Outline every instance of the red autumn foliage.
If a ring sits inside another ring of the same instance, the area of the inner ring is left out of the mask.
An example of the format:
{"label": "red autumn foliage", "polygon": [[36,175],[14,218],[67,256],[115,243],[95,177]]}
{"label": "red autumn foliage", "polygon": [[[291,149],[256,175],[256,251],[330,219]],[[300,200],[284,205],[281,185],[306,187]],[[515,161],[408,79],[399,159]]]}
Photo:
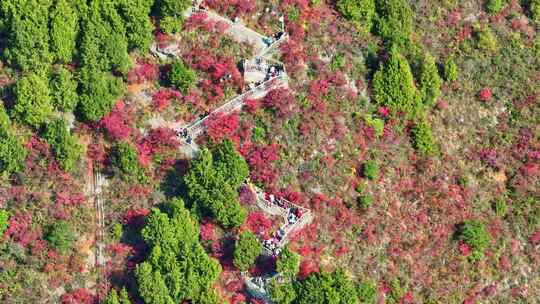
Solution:
{"label": "red autumn foliage", "polygon": [[112,111],[100,120],[99,124],[102,128],[106,129],[107,133],[112,139],[119,140],[127,139],[131,134],[132,131],[130,125],[128,118],[125,112],[125,103],[121,100],[116,103],[116,104]]}
{"label": "red autumn foliage", "polygon": [[131,253],[132,251],[132,247],[128,245],[120,243],[115,243],[107,246],[106,251],[111,255],[115,257],[121,257]]}
{"label": "red autumn foliage", "polygon": [[315,272],[319,272],[319,267],[313,261],[309,260],[304,260],[300,262],[300,267],[298,275],[301,279],[307,278],[310,274]]}
{"label": "red autumn foliage", "polygon": [[59,206],[78,206],[85,202],[86,200],[85,195],[82,193],[77,193],[73,194],[67,191],[63,191],[55,194],[55,203]]}
{"label": "red autumn foliage", "polygon": [[272,226],[272,221],[266,217],[264,213],[260,212],[253,212],[248,215],[246,223],[247,227],[254,233],[258,235],[264,239],[268,239],[270,237],[269,233]]}
{"label": "red autumn foliage", "polygon": [[278,88],[271,91],[263,98],[262,102],[265,107],[272,108],[276,113],[279,118],[290,118],[294,111],[294,107],[296,104],[295,98],[288,89],[282,88]]}
{"label": "red autumn foliage", "polygon": [[493,96],[491,89],[486,87],[487,88],[482,89],[479,93],[479,97],[481,101],[486,102],[492,101],[491,100]]}
{"label": "red autumn foliage", "polygon": [[146,208],[132,208],[134,209],[130,209],[124,214],[123,221],[124,224],[127,225],[134,227],[142,227],[144,224],[145,217],[150,213],[150,210]]}
{"label": "red autumn foliage", "polygon": [[213,114],[204,121],[204,124],[207,130],[207,134],[212,140],[216,142],[220,142],[226,138],[230,138],[234,134],[237,129],[239,125],[239,116],[237,112],[226,115],[221,113]]}
{"label": "red autumn foliage", "polygon": [[538,229],[529,237],[529,241],[532,245],[536,245],[540,244],[540,229]]}
{"label": "red autumn foliage", "polygon": [[208,241],[216,239],[215,226],[212,222],[208,221],[204,221],[200,226],[200,237],[202,241]]}
{"label": "red autumn foliage", "polygon": [[234,16],[240,16],[244,15],[251,14],[255,11],[256,7],[256,2],[253,0],[205,0],[205,4],[210,8],[224,14],[230,13]]}
{"label": "red autumn foliage", "polygon": [[90,291],[84,288],[79,288],[74,290],[63,295],[62,295],[61,299],[61,303],[64,304],[93,304],[94,302],[94,295],[91,294]]}
{"label": "red autumn foliage", "polygon": [[163,88],[158,91],[152,96],[153,106],[155,110],[159,112],[163,110],[170,105],[171,101],[172,98],[180,99],[182,96],[180,92],[175,90],[166,88]]}
{"label": "red autumn foliage", "polygon": [[159,76],[159,70],[157,65],[152,63],[148,60],[138,58],[135,66],[128,74],[128,83],[142,83],[146,81],[153,82],[157,80]]}
{"label": "red autumn foliage", "polygon": [[279,145],[274,143],[267,146],[257,146],[247,155],[246,159],[251,168],[251,178],[255,181],[259,181],[267,184],[271,184],[275,180],[277,173],[275,169],[270,167],[271,163],[279,159]]}
{"label": "red autumn foliage", "polygon": [[460,252],[463,256],[468,256],[472,253],[472,249],[468,244],[463,241],[459,241],[458,246],[458,248]]}

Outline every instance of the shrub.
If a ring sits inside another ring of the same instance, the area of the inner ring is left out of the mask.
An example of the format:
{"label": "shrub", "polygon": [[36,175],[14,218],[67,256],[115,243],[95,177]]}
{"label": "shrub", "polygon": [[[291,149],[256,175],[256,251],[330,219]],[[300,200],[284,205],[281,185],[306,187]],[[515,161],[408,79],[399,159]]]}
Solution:
{"label": "shrub", "polygon": [[506,200],[503,198],[497,198],[493,203],[493,210],[494,210],[496,215],[500,217],[505,217],[507,214],[508,210],[508,206]]}
{"label": "shrub", "polygon": [[421,105],[419,95],[415,87],[412,73],[408,61],[398,52],[396,48],[391,48],[388,61],[375,73],[373,80],[373,89],[376,102],[382,105],[388,106],[395,111],[401,111],[410,115],[415,116]]}
{"label": "shrub", "polygon": [[292,282],[279,282],[275,279],[272,279],[268,286],[269,293],[271,298],[274,303],[289,304],[293,303],[297,296],[296,293],[295,287]]}
{"label": "shrub", "polygon": [[295,278],[299,271],[300,260],[300,256],[296,253],[291,251],[287,245],[282,251],[276,263],[276,268],[277,272],[288,278]]}
{"label": "shrub", "polygon": [[380,35],[387,45],[396,47],[403,51],[409,44],[412,31],[412,11],[406,0],[382,0],[377,2],[377,8],[378,18],[376,27],[379,35]]}
{"label": "shrub", "polygon": [[372,115],[367,115],[363,118],[367,126],[372,127],[375,132],[375,134],[379,137],[383,135],[384,133],[384,126],[385,124],[383,119],[377,118],[373,118]]}
{"label": "shrub", "polygon": [[377,298],[377,287],[374,281],[369,280],[371,281],[365,281],[358,284],[357,288],[357,292],[360,303],[365,304],[373,304]]}
{"label": "shrub", "polygon": [[72,73],[68,70],[64,68],[60,68],[52,77],[50,85],[53,97],[53,103],[56,109],[63,111],[73,111],[77,104],[78,99],[77,88],[77,82],[73,78]]}
{"label": "shrub", "polygon": [[461,225],[459,233],[458,238],[463,241],[471,247],[472,251],[471,259],[476,260],[483,258],[484,253],[485,249],[489,246],[491,239],[489,234],[484,224],[478,220],[467,220]]}
{"label": "shrub", "polygon": [[486,3],[486,9],[488,13],[492,14],[496,14],[500,12],[505,4],[506,4],[506,0],[487,0]]}
{"label": "shrub", "polygon": [[498,47],[497,39],[493,33],[490,28],[486,27],[480,28],[482,27],[476,27],[475,30],[476,44],[477,48],[481,50],[486,52],[493,53],[497,51]]}
{"label": "shrub", "polygon": [[531,0],[530,5],[530,9],[532,20],[538,23],[539,21],[540,23],[540,0]]}
{"label": "shrub", "polygon": [[63,170],[70,171],[74,169],[76,161],[79,159],[82,151],[82,147],[74,136],[70,134],[68,127],[63,119],[57,119],[46,126],[44,137],[51,146],[54,152],[54,154],[60,166]]}
{"label": "shrub", "polygon": [[364,209],[366,209],[370,207],[374,201],[374,199],[372,195],[366,194],[368,195],[362,195],[357,197],[357,201],[359,206]]}
{"label": "shrub", "polygon": [[431,107],[435,102],[439,96],[440,92],[441,80],[439,76],[438,71],[434,58],[428,53],[426,53],[421,66],[419,83],[421,96],[422,96],[423,102],[426,107]]}
{"label": "shrub", "polygon": [[295,286],[297,297],[294,303],[297,304],[324,303],[332,303],[353,304],[357,303],[358,299],[355,287],[353,283],[340,268],[333,273],[322,272],[320,273],[313,273],[306,278],[305,280],[296,282]]}
{"label": "shrub", "polygon": [[344,67],[345,65],[345,58],[343,54],[335,54],[332,58],[330,66],[331,70],[336,71],[337,71]]}
{"label": "shrub", "polygon": [[105,72],[93,69],[83,69],[80,74],[82,91],[78,105],[78,110],[84,121],[96,122],[111,111],[116,100],[122,93],[124,87],[121,79],[113,76]]}
{"label": "shrub", "polygon": [[243,231],[240,235],[236,243],[234,251],[234,259],[233,261],[235,266],[242,271],[247,271],[250,267],[254,265],[256,258],[261,254],[263,249],[261,244],[255,235],[250,231]]}
{"label": "shrub", "polygon": [[7,134],[0,137],[0,171],[9,174],[16,172],[21,172],[25,166],[24,162],[27,155],[27,151],[23,145],[18,137],[11,134]]}
{"label": "shrub", "polygon": [[18,120],[27,124],[32,127],[37,128],[48,119],[53,110],[48,81],[45,77],[37,74],[31,74],[20,79],[16,84],[14,92],[16,96],[15,104],[13,108],[14,115]]}
{"label": "shrub", "polygon": [[412,143],[414,148],[420,152],[425,155],[431,155],[435,154],[438,150],[437,144],[430,125],[425,119],[423,119],[416,123],[412,129]]}
{"label": "shrub", "polygon": [[65,221],[58,221],[52,225],[46,235],[46,239],[53,248],[62,254],[66,254],[72,247],[73,241],[75,240],[75,236],[73,232],[73,228]]}
{"label": "shrub", "polygon": [[379,176],[380,171],[379,166],[376,161],[372,160],[369,160],[364,163],[362,168],[363,176],[371,180],[376,180]]}
{"label": "shrub", "polygon": [[191,87],[195,84],[197,78],[196,73],[185,65],[181,60],[177,60],[171,65],[171,69],[169,73],[169,81],[171,85],[178,89],[182,91],[185,95]]}
{"label": "shrub", "polygon": [[78,26],[77,22],[78,16],[73,4],[69,1],[65,0],[58,0],[51,14],[50,27],[50,46],[56,60],[67,63],[72,61],[72,59],[76,46],[76,42]]}
{"label": "shrub", "polygon": [[356,27],[356,28],[365,32],[370,32],[373,24],[373,20],[376,14],[375,11],[375,0],[338,0],[337,5],[338,11],[347,19],[351,21]]}
{"label": "shrub", "polygon": [[0,236],[2,236],[7,228],[8,228],[9,216],[10,216],[8,212],[5,210],[0,210]]}
{"label": "shrub", "polygon": [[445,63],[444,66],[444,77],[446,81],[450,81],[451,82],[457,80],[457,77],[458,69],[456,64],[452,58],[448,58]]}
{"label": "shrub", "polygon": [[159,8],[158,12],[160,19],[160,28],[167,33],[173,33],[178,31],[181,29],[184,22],[184,16],[185,10],[189,8],[193,1],[187,0],[157,0],[155,7]]}
{"label": "shrub", "polygon": [[128,142],[119,142],[114,148],[112,155],[111,164],[118,169],[120,174],[121,178],[127,181],[133,181],[134,179],[140,182],[146,181],[146,177],[143,170],[140,165],[136,148]]}

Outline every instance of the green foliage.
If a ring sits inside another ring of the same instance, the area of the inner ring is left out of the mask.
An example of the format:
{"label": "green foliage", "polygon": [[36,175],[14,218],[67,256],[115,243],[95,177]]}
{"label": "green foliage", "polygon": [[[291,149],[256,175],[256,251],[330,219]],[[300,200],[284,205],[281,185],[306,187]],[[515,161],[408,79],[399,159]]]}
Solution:
{"label": "green foliage", "polygon": [[358,297],[361,304],[374,304],[377,298],[377,287],[374,281],[369,280],[358,284],[357,291]]}
{"label": "green foliage", "polygon": [[56,109],[67,112],[74,110],[78,102],[77,83],[70,71],[64,68],[59,68],[56,72],[52,77],[50,84],[50,86],[52,93],[53,103]]}
{"label": "green foliage", "polygon": [[25,166],[24,162],[27,155],[27,151],[18,137],[10,133],[0,136],[0,172],[4,172],[10,174],[16,172],[20,172],[24,170]]}
{"label": "green foliage", "polygon": [[128,43],[130,48],[137,48],[141,53],[146,54],[154,38],[152,32],[154,28],[149,17],[151,9],[154,3],[154,0],[123,0],[121,3],[121,13],[125,20]]}
{"label": "green foliage", "polygon": [[414,85],[414,79],[408,61],[398,52],[396,48],[391,48],[388,61],[374,74],[373,83],[373,88],[375,99],[379,104],[388,106],[394,111],[401,111],[414,117],[421,109],[421,102],[417,91]]}
{"label": "green foliage", "polygon": [[112,227],[111,236],[113,240],[113,241],[118,242],[120,241],[123,234],[123,228],[122,224],[118,223],[115,223]]}
{"label": "green foliage", "polygon": [[8,36],[7,43],[7,48],[4,53],[4,57],[7,59],[8,63],[12,64],[24,71],[45,71],[52,62],[52,56],[49,50],[49,11],[52,0],[29,0],[27,1],[2,1],[0,5],[4,16],[7,16],[6,24]]}
{"label": "green foliage", "polygon": [[375,0],[338,0],[337,5],[338,11],[346,18],[352,22],[358,29],[363,31],[367,33],[370,32],[373,24],[373,20],[376,14],[375,9]]}
{"label": "green foliage", "polygon": [[78,17],[71,1],[63,0],[57,0],[51,14],[50,27],[50,41],[51,47],[55,60],[66,63],[71,62],[73,55],[75,51],[77,34],[78,32]]}
{"label": "green foliage", "polygon": [[295,286],[297,295],[297,297],[293,303],[298,304],[326,303],[347,304],[356,304],[358,300],[356,289],[352,281],[347,277],[343,271],[338,269],[333,273],[322,272],[320,273],[313,273],[303,281],[298,281]]}
{"label": "green foliage", "polygon": [[89,69],[96,69],[100,71],[110,71],[115,70],[124,73],[128,71],[131,64],[128,53],[128,45],[124,21],[117,10],[115,3],[109,0],[95,0],[90,3],[89,7],[88,18],[85,18],[81,28],[82,37],[80,49],[82,66]]}
{"label": "green foliage", "polygon": [[112,154],[111,163],[113,166],[117,168],[122,179],[126,181],[131,181],[135,180],[141,182],[145,182],[147,178],[146,177],[144,171],[140,165],[138,158],[138,154],[136,148],[131,144],[127,142],[120,142],[115,146]]}
{"label": "green foliage", "polygon": [[530,9],[532,20],[538,23],[540,23],[540,0],[531,0],[530,5]]}
{"label": "green foliage", "polygon": [[236,227],[241,225],[244,221],[246,217],[246,212],[242,206],[238,203],[238,194],[236,191],[240,182],[244,180],[247,175],[243,172],[227,172],[227,170],[243,170],[244,166],[241,160],[241,156],[228,154],[231,151],[226,142],[218,149],[217,158],[215,161],[211,152],[206,149],[202,150],[198,158],[191,163],[190,169],[184,177],[184,182],[187,188],[187,192],[192,210],[199,216],[208,215],[212,217],[220,224],[225,227]]}
{"label": "green foliage", "polygon": [[160,28],[167,33],[175,33],[181,29],[184,21],[184,12],[191,6],[192,2],[191,0],[156,0],[156,6],[159,10],[160,22]]}
{"label": "green foliage", "polygon": [[107,296],[107,297],[104,302],[104,304],[120,304],[120,303],[117,292],[116,291],[114,288],[112,288]]}
{"label": "green foliage", "polygon": [[243,231],[240,235],[235,245],[234,256],[234,265],[239,269],[244,272],[248,270],[255,263],[256,259],[262,252],[262,245],[254,234],[250,231]]}
{"label": "green foliage", "polygon": [[456,64],[452,58],[448,58],[445,63],[444,66],[444,77],[446,81],[450,81],[451,82],[457,80],[458,69]]}
{"label": "green foliage", "polygon": [[113,76],[108,73],[93,69],[83,69],[80,76],[82,89],[77,109],[84,121],[97,122],[111,111],[115,101],[122,93],[123,89],[122,80]]}
{"label": "green foliage", "polygon": [[412,11],[406,0],[381,0],[376,2],[377,6],[376,8],[379,17],[377,22],[376,27],[378,33],[387,45],[396,47],[403,51],[410,43],[410,38],[412,31],[413,20],[412,19]]}
{"label": "green foliage", "polygon": [[331,70],[336,71],[342,69],[345,65],[345,58],[343,54],[335,54],[332,58],[330,66]]}
{"label": "green foliage", "polygon": [[423,59],[420,72],[420,77],[419,81],[420,93],[422,97],[424,105],[429,108],[435,103],[440,94],[441,79],[440,79],[437,66],[436,66],[434,58],[428,53],[426,53]]}
{"label": "green foliage", "polygon": [[131,302],[129,298],[128,293],[125,287],[124,286],[120,292],[119,300],[120,304],[131,304]]}
{"label": "green foliage", "polygon": [[507,202],[505,198],[497,198],[493,203],[493,208],[497,216],[501,217],[505,217],[507,215],[508,211],[508,206]]}
{"label": "green foliage", "polygon": [[8,228],[9,219],[10,215],[8,211],[4,210],[0,210],[0,236],[2,236],[7,228]]}
{"label": "green foliage", "polygon": [[363,176],[367,178],[367,179],[374,180],[378,178],[380,173],[380,171],[379,166],[377,162],[373,160],[368,160],[363,164],[362,169]]}
{"label": "green foliage", "polygon": [[490,245],[491,239],[487,229],[483,223],[478,220],[466,220],[462,225],[459,232],[458,238],[466,243],[471,247],[472,251],[471,259],[476,260],[483,258],[484,253],[485,249]]}
{"label": "green foliage", "polygon": [[57,119],[46,126],[44,137],[51,146],[57,161],[62,169],[68,171],[72,171],[75,167],[76,162],[80,157],[82,150],[82,146],[78,143],[76,138],[69,132],[66,122],[62,119]]}
{"label": "green foliage", "polygon": [[183,92],[184,94],[188,92],[191,87],[196,83],[197,77],[195,72],[188,67],[180,60],[177,60],[171,65],[171,69],[169,73],[169,82],[175,87]]}
{"label": "green foliage", "polygon": [[295,286],[290,282],[279,283],[278,280],[274,279],[270,281],[268,287],[269,293],[271,298],[274,303],[285,304],[290,304],[294,302],[297,296]]}
{"label": "green foliage", "polygon": [[485,52],[492,53],[496,52],[499,47],[497,41],[497,39],[489,27],[484,27],[476,26],[474,30],[475,34],[477,48]]}
{"label": "green foliage", "polygon": [[45,237],[49,244],[62,255],[67,253],[71,250],[75,236],[73,232],[73,228],[65,221],[57,221],[50,227]]}
{"label": "green foliage", "polygon": [[371,115],[366,115],[365,117],[364,115],[364,120],[367,126],[368,126],[374,129],[375,133],[378,137],[382,136],[384,132],[384,124],[385,126],[384,120],[383,120],[379,118],[373,118],[373,116]]}
{"label": "green foliage", "polygon": [[370,207],[373,204],[374,200],[373,196],[368,194],[364,195],[361,195],[357,197],[357,201],[359,206],[364,209],[366,209]]}
{"label": "green foliage", "polygon": [[506,3],[506,0],[487,0],[486,3],[486,9],[488,13],[492,14],[496,14],[500,12]]}
{"label": "green foliage", "polygon": [[237,152],[232,142],[228,139],[223,141],[216,149],[213,154],[213,156],[216,173],[222,176],[233,189],[236,189],[246,180],[249,175],[249,166],[242,156]]}
{"label": "green foliage", "polygon": [[14,117],[30,126],[37,128],[48,119],[53,110],[48,82],[46,78],[38,74],[31,74],[20,79],[16,84],[14,91],[16,97],[13,112]]}
{"label": "green foliage", "polygon": [[300,261],[300,256],[296,253],[291,251],[288,246],[285,246],[281,252],[279,257],[276,263],[276,268],[277,272],[288,278],[295,278],[298,273],[299,269]]}
{"label": "green foliage", "polygon": [[412,134],[412,139],[413,147],[420,152],[425,155],[432,155],[438,152],[438,147],[430,125],[425,119],[422,119],[414,125],[411,132]]}
{"label": "green foliage", "polygon": [[178,198],[167,203],[164,207],[164,211],[153,209],[147,219],[141,234],[150,247],[150,255],[146,261],[138,265],[135,274],[137,280],[139,294],[146,303],[181,303],[185,301],[196,303],[216,303],[217,298],[211,290],[213,284],[217,279],[221,270],[219,263],[208,256],[199,241],[199,224],[184,207],[184,202]]}

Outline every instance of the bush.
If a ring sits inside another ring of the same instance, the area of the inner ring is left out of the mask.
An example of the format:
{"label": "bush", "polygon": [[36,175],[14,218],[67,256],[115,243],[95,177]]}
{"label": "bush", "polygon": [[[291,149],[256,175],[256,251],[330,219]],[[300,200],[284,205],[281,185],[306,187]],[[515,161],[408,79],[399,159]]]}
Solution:
{"label": "bush", "polygon": [[51,49],[53,52],[55,60],[65,63],[71,62],[75,51],[78,26],[78,17],[72,2],[67,0],[58,0],[55,4],[55,6],[51,14],[50,27],[50,39]]}
{"label": "bush", "polygon": [[8,212],[5,210],[0,210],[0,238],[4,233],[7,228],[8,228],[9,218],[10,217],[9,212]]}
{"label": "bush", "polygon": [[365,304],[373,304],[377,298],[377,287],[374,281],[366,281],[359,284],[358,283],[357,291],[358,297],[360,301],[360,303]]}
{"label": "bush", "polygon": [[186,94],[190,88],[194,85],[197,79],[196,73],[192,70],[187,67],[181,60],[177,60],[171,65],[171,69],[169,73],[169,80],[172,86],[182,91],[182,93]]}
{"label": "bush", "polygon": [[410,38],[412,31],[412,11],[406,0],[381,0],[377,2],[377,8],[378,18],[376,27],[378,33],[385,42],[387,46],[391,46],[396,47],[401,50],[405,50],[410,43]]}
{"label": "bush", "polygon": [[506,0],[487,0],[486,5],[486,9],[488,13],[492,14],[496,14],[500,12],[506,3]]}
{"label": "bush", "polygon": [[385,124],[383,119],[377,118],[373,118],[372,115],[366,115],[364,118],[366,125],[374,129],[375,133],[378,137],[382,136],[384,133],[384,126]]}
{"label": "bush", "polygon": [[16,96],[15,104],[13,108],[14,115],[18,120],[27,124],[32,127],[37,128],[49,118],[53,110],[48,81],[45,77],[37,74],[31,74],[20,79],[16,84],[14,92]]}
{"label": "bush", "polygon": [[57,161],[62,169],[68,171],[72,171],[75,167],[75,163],[80,157],[82,151],[82,147],[74,136],[70,134],[68,127],[63,119],[57,119],[46,126],[44,137],[51,146]]}
{"label": "bush", "polygon": [[496,215],[500,217],[505,217],[507,214],[508,210],[508,206],[506,200],[503,198],[497,198],[493,203],[493,210],[494,210]]}
{"label": "bush", "polygon": [[532,20],[538,23],[540,23],[540,0],[531,0],[530,5],[530,9]]}
{"label": "bush", "polygon": [[116,100],[123,93],[123,84],[121,79],[113,76],[111,74],[94,69],[83,69],[80,76],[81,80],[82,93],[78,105],[78,111],[82,117],[83,120],[91,122],[97,122],[111,111]]}
{"label": "bush", "polygon": [[456,64],[452,58],[448,58],[445,63],[444,66],[444,77],[446,81],[450,81],[451,82],[457,80],[458,69]]}
{"label": "bush", "polygon": [[263,249],[261,244],[255,235],[250,231],[243,231],[240,235],[235,245],[234,255],[234,259],[233,261],[235,266],[242,271],[246,271],[253,266],[255,262],[257,257],[261,254]]}
{"label": "bush", "polygon": [[345,66],[345,58],[343,54],[335,54],[332,58],[330,66],[331,70],[336,71],[340,70],[341,69]]}
{"label": "bush", "polygon": [[53,103],[56,109],[67,112],[74,110],[78,102],[77,83],[73,78],[72,73],[68,70],[64,68],[60,68],[52,77],[50,85],[53,97]]}
{"label": "bush", "polygon": [[21,172],[25,167],[25,160],[27,155],[27,151],[22,143],[18,137],[11,134],[9,134],[0,137],[0,171],[9,174],[17,172]]}
{"label": "bush", "polygon": [[276,268],[277,272],[287,278],[295,278],[298,273],[299,269],[300,261],[300,256],[296,253],[291,251],[287,245],[282,251],[276,263]]}
{"label": "bush", "polygon": [[375,11],[375,0],[339,0],[337,3],[337,9],[345,18],[349,20],[355,25],[357,29],[361,30],[367,33],[370,32],[373,25],[373,20],[376,14]]}
{"label": "bush", "polygon": [[358,299],[356,289],[353,283],[340,268],[333,273],[322,272],[320,273],[313,273],[304,280],[296,283],[296,289],[297,297],[294,303],[297,304],[325,303],[357,304]]}
{"label": "bush", "polygon": [[267,287],[271,298],[274,303],[285,304],[289,304],[293,303],[296,298],[296,292],[295,287],[292,282],[280,282],[276,279],[272,279]]}
{"label": "bush", "polygon": [[368,195],[362,195],[358,197],[357,196],[357,201],[360,208],[366,209],[370,207],[374,201],[374,199],[372,195],[366,194]]}
{"label": "bush", "polygon": [[485,28],[476,27],[475,30],[476,44],[477,48],[481,50],[486,52],[493,53],[497,51],[498,50],[498,46],[497,39],[493,33],[490,28],[484,27]]}
{"label": "bush", "polygon": [[425,155],[431,155],[435,154],[438,150],[437,144],[430,125],[425,119],[423,119],[416,123],[412,129],[412,143],[414,148],[420,152]]}
{"label": "bush", "polygon": [[127,181],[131,181],[136,180],[140,182],[146,181],[146,177],[144,172],[140,165],[138,158],[138,154],[136,148],[128,142],[119,142],[115,147],[113,151],[112,156],[111,164],[118,169],[120,175],[123,180]]}
{"label": "bush", "polygon": [[482,258],[485,250],[490,244],[491,239],[486,227],[483,223],[478,220],[466,220],[461,226],[459,232],[458,238],[463,241],[471,247],[472,251],[471,259],[477,260]]}
{"label": "bush", "polygon": [[419,95],[414,85],[414,79],[408,61],[398,52],[396,48],[391,48],[388,61],[380,67],[380,69],[374,74],[373,83],[373,88],[375,99],[378,104],[384,105],[389,107],[394,111],[401,111],[410,115],[415,116],[419,110],[421,104]]}
{"label": "bush", "polygon": [[58,221],[52,225],[49,229],[48,233],[46,235],[46,239],[53,248],[63,255],[67,253],[72,247],[73,241],[75,240],[75,236],[73,232],[72,228],[67,222],[63,221]]}
{"label": "bush", "polygon": [[181,29],[184,21],[184,16],[185,10],[191,7],[192,1],[188,0],[156,0],[156,4],[155,7],[159,8],[160,23],[160,27],[164,32],[169,33],[175,33]]}
{"label": "bush", "polygon": [[423,102],[426,107],[431,107],[436,101],[440,94],[441,80],[439,76],[438,71],[434,58],[428,53],[426,53],[421,66],[419,83],[421,96],[422,96]]}
{"label": "bush", "polygon": [[238,193],[236,190],[241,182],[247,177],[248,171],[244,171],[245,168],[244,161],[236,150],[225,141],[222,147],[217,149],[215,158],[207,149],[203,149],[199,155],[199,157],[191,162],[189,171],[184,177],[184,182],[187,189],[187,195],[193,212],[200,217],[205,216],[209,216],[213,218],[220,224],[225,227],[236,227],[241,225],[245,220],[247,212],[238,202]]}
{"label": "bush", "polygon": [[368,179],[373,180],[377,179],[379,176],[380,171],[379,166],[376,161],[372,160],[369,160],[364,163],[362,168],[363,176]]}

